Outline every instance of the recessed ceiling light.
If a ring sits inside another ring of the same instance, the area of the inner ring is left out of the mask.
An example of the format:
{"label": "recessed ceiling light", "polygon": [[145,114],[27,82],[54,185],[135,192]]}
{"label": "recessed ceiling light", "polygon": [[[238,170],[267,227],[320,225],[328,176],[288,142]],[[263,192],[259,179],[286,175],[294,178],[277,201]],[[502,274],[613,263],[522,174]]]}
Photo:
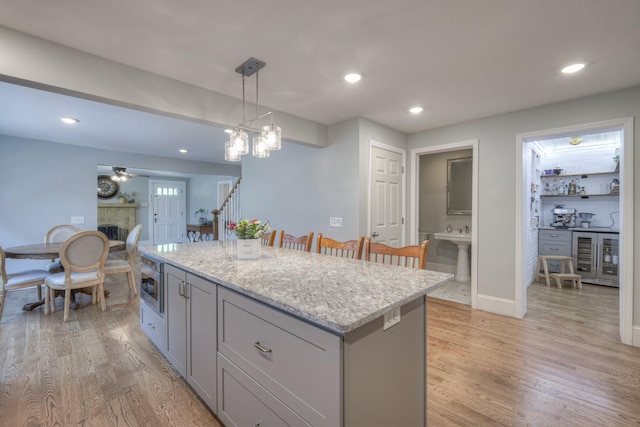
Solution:
{"label": "recessed ceiling light", "polygon": [[71,117],[60,117],[60,119],[63,123],[70,124],[75,124],[79,122],[79,120]]}
{"label": "recessed ceiling light", "polygon": [[231,134],[233,131],[233,129],[225,129],[224,132],[228,134]]}
{"label": "recessed ceiling light", "polygon": [[187,153],[190,151],[186,149],[179,149],[179,152],[182,153]]}
{"label": "recessed ceiling light", "polygon": [[359,81],[362,79],[363,75],[362,73],[349,73],[344,76],[344,78],[347,82],[354,83]]}
{"label": "recessed ceiling light", "polygon": [[409,111],[410,113],[415,114],[421,113],[423,110],[423,108],[419,106],[416,106],[409,109]]}
{"label": "recessed ceiling light", "polygon": [[577,63],[564,67],[561,71],[562,73],[569,74],[577,72],[581,70],[585,67],[585,63]]}

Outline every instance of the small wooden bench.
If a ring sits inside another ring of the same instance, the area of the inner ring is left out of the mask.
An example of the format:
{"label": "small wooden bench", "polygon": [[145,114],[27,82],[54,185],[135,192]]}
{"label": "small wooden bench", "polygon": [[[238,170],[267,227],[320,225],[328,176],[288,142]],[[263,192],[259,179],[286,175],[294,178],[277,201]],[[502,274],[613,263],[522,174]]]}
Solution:
{"label": "small wooden bench", "polygon": [[[573,286],[577,286],[578,289],[582,289],[581,276],[574,272],[572,261],[572,257],[568,256],[550,255],[538,255],[536,274],[536,281],[539,281],[540,276],[545,276],[546,286],[550,287],[550,279],[552,278],[556,280],[557,288],[562,289],[562,281],[567,280],[571,280]],[[560,260],[560,273],[549,273],[547,261],[550,260]],[[544,274],[540,273],[541,264]],[[565,273],[565,268],[568,268],[568,273]]]}

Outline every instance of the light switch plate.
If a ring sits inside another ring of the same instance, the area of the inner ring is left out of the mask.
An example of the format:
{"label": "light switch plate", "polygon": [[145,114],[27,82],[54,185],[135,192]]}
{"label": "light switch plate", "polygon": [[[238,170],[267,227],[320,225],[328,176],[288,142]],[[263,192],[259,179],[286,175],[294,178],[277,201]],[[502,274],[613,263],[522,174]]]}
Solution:
{"label": "light switch plate", "polygon": [[72,216],[70,222],[72,224],[84,224],[85,221],[84,216]]}
{"label": "light switch plate", "polygon": [[400,323],[401,317],[401,311],[400,307],[396,307],[389,312],[384,315],[383,330],[386,330],[395,325],[399,323]]}
{"label": "light switch plate", "polygon": [[330,217],[330,227],[343,227],[343,221],[342,217]]}

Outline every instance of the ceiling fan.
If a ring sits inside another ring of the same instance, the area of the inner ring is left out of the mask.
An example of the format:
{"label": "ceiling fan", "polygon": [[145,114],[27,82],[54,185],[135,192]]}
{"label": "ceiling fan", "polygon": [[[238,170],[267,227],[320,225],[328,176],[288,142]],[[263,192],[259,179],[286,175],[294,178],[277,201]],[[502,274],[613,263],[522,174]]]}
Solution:
{"label": "ceiling fan", "polygon": [[126,168],[125,167],[121,167],[113,166],[112,169],[114,173],[111,177],[112,180],[120,182],[123,182],[133,177],[149,177],[148,175],[144,175],[131,173],[126,172]]}

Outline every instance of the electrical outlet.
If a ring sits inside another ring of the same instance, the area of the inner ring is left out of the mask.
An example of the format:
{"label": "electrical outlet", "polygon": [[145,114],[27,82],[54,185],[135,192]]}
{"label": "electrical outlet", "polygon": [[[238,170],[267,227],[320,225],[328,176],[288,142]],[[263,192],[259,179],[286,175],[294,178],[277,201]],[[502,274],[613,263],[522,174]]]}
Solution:
{"label": "electrical outlet", "polygon": [[72,224],[84,224],[85,221],[84,216],[72,216],[70,222]]}
{"label": "electrical outlet", "polygon": [[330,227],[343,227],[343,219],[340,217],[330,217]]}
{"label": "electrical outlet", "polygon": [[401,319],[401,311],[400,307],[396,307],[389,312],[384,315],[383,330],[386,330],[395,325],[399,323]]}

